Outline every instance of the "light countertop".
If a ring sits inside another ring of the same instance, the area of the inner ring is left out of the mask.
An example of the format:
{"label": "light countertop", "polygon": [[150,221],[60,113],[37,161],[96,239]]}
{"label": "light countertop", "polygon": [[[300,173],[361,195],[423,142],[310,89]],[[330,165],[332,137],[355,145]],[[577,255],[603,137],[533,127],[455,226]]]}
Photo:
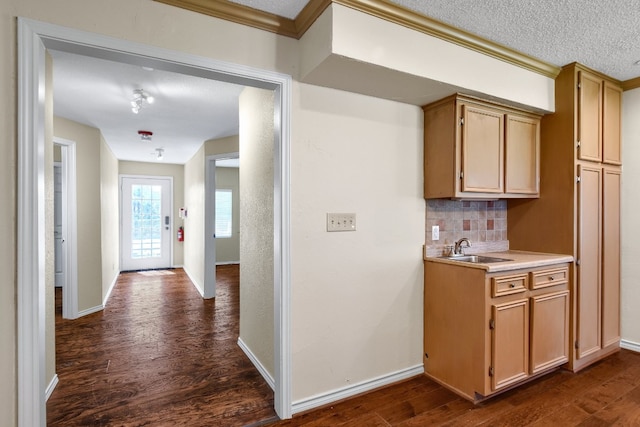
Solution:
{"label": "light countertop", "polygon": [[440,257],[425,257],[425,261],[451,264],[471,268],[485,269],[488,272],[498,272],[528,268],[532,268],[556,264],[560,263],[573,262],[573,257],[569,255],[555,254],[535,252],[510,250],[499,252],[477,253],[470,251],[465,255],[478,255],[499,258],[509,259],[509,261],[486,263],[475,263],[459,261]]}

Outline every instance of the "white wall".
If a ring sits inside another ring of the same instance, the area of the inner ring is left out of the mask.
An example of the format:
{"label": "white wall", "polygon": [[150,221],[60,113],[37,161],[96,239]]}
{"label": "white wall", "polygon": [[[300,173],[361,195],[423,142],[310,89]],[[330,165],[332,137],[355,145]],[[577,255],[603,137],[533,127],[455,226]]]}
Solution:
{"label": "white wall", "polygon": [[[422,111],[419,107],[303,84],[295,84],[292,156],[292,304],[293,393],[296,401],[353,385],[422,364],[422,301],[423,277],[422,247],[424,243],[425,203],[422,195],[423,127]],[[333,233],[326,232],[326,215],[330,212],[351,212],[357,215],[357,231]]]}
{"label": "white wall", "polygon": [[120,197],[119,188],[118,161],[102,136],[101,135],[100,148],[100,177],[101,229],[101,238],[102,246],[101,250],[102,272],[102,298],[103,302],[119,274],[120,268],[120,216],[119,201]]}
{"label": "white wall", "polygon": [[78,311],[91,310],[102,305],[103,292],[102,285],[102,272],[101,211],[101,146],[102,136],[98,129],[59,117],[54,117],[54,136],[76,142],[77,217],[77,225]]}
{"label": "white wall", "polygon": [[274,258],[273,195],[274,169],[274,95],[272,91],[250,88],[245,88],[241,94],[239,103],[240,129],[240,156],[242,164],[240,171],[240,221],[241,227],[240,242],[240,339],[270,375],[274,376]]}
{"label": "white wall", "polygon": [[640,113],[640,88],[623,93],[623,108],[622,127],[623,157],[621,225],[622,229],[621,250],[622,265],[621,278],[622,282],[621,311],[622,335],[623,344],[640,351],[640,311],[638,307],[640,300],[640,248],[638,240],[640,233],[640,223],[637,219],[640,208],[640,197],[638,197],[638,183],[640,179],[640,162],[640,121],[638,117]]}
{"label": "white wall", "polygon": [[204,227],[205,173],[205,152],[204,144],[184,166],[184,205],[187,209],[188,216],[183,220],[184,228],[184,240],[183,244],[184,256],[184,268],[194,285],[199,289],[200,293],[204,294],[204,260],[205,256]]}

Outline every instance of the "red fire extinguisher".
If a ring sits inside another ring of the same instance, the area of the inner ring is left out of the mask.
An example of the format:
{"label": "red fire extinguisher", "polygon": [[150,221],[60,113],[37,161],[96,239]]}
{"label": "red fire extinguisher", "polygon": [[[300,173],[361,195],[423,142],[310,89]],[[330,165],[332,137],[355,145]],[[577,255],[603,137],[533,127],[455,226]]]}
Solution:
{"label": "red fire extinguisher", "polygon": [[184,241],[184,230],[182,226],[181,225],[178,229],[177,234],[177,240],[181,242]]}

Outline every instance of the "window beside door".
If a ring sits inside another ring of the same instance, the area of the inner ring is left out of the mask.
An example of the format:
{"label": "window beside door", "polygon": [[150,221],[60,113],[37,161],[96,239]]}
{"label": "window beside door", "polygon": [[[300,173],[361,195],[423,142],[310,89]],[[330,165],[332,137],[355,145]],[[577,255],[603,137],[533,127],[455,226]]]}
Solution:
{"label": "window beside door", "polygon": [[233,213],[232,208],[233,194],[231,189],[216,189],[215,196],[215,238],[228,238],[232,237],[232,215]]}

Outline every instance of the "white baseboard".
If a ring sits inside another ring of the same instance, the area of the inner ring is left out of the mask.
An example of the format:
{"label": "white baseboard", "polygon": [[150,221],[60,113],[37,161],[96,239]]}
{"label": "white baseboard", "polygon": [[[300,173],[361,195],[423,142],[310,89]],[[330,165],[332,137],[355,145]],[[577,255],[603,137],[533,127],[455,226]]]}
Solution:
{"label": "white baseboard", "polygon": [[91,314],[101,311],[105,308],[104,307],[103,305],[97,305],[99,306],[92,307],[88,309],[84,310],[78,312],[78,318]]}
{"label": "white baseboard", "polygon": [[189,278],[191,282],[199,293],[204,299],[204,288],[195,280],[186,267],[182,267],[185,272]]}
{"label": "white baseboard", "polygon": [[292,403],[292,413],[295,414],[339,401],[385,386],[416,376],[424,374],[424,366],[421,364],[415,366],[355,384],[297,401]]}
{"label": "white baseboard", "polygon": [[107,303],[116,284],[119,276],[119,274],[116,274],[105,296],[104,295],[102,306],[105,307],[106,307]]}
{"label": "white baseboard", "polygon": [[216,262],[216,266],[225,265],[235,265],[240,264],[240,261],[227,261],[225,262]]}
{"label": "white baseboard", "polygon": [[622,339],[620,343],[620,347],[629,350],[636,352],[640,352],[640,343],[638,343],[631,341]]}
{"label": "white baseboard", "polygon": [[266,369],[245,343],[243,341],[241,338],[238,338],[238,345],[256,368],[271,388],[273,390],[275,390],[275,383],[274,378],[270,375]]}
{"label": "white baseboard", "polygon": [[54,376],[51,381],[47,387],[45,391],[45,401],[49,401],[48,400],[56,387],[59,381],[57,374],[54,374]]}

